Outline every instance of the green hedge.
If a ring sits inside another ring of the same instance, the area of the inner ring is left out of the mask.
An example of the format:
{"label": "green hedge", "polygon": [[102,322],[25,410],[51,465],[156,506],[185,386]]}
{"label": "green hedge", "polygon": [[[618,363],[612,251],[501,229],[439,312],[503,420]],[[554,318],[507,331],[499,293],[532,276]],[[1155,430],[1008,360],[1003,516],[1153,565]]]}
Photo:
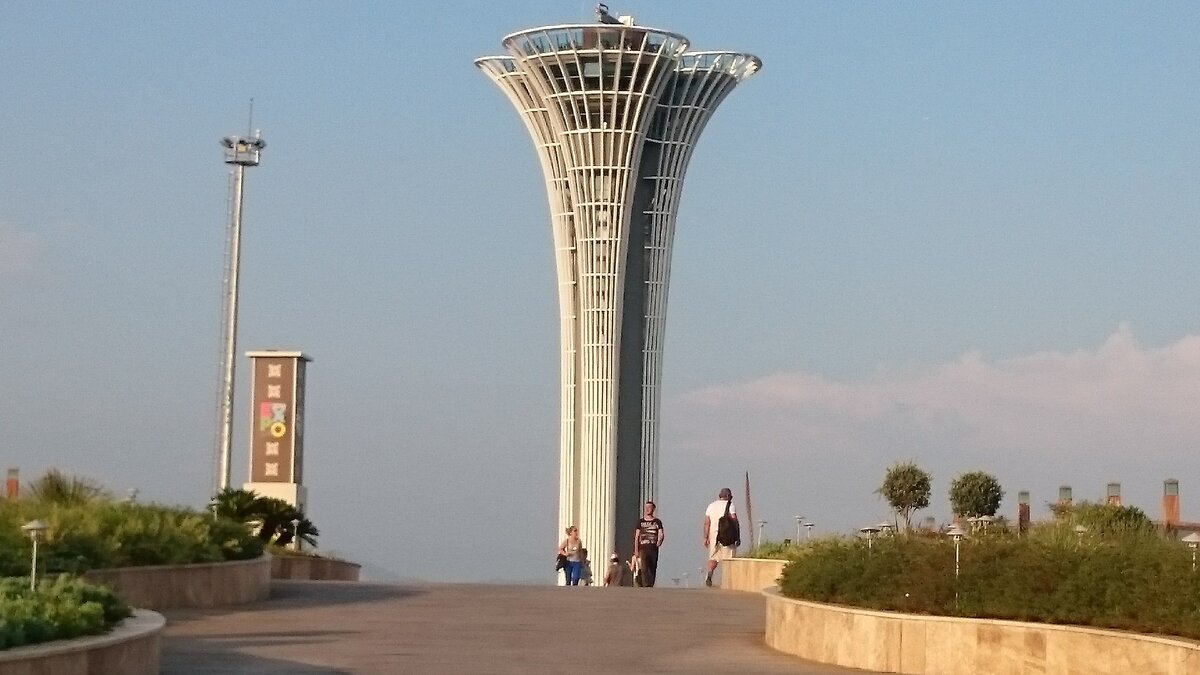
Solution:
{"label": "green hedge", "polygon": [[131,615],[131,611],[107,588],[89,584],[77,578],[65,575],[40,584],[36,591],[30,590],[28,579],[0,579],[0,650],[43,642],[103,633],[120,620]]}
{"label": "green hedge", "polygon": [[0,503],[0,577],[29,574],[31,541],[20,530],[21,525],[36,518],[45,521],[49,526],[39,550],[40,568],[47,573],[80,573],[89,569],[131,566],[198,563],[255,558],[262,554],[263,544],[241,524],[225,519],[215,519],[208,513],[182,508],[97,501],[75,505],[65,505],[19,501]]}
{"label": "green hedge", "polygon": [[805,547],[806,555],[793,558],[784,571],[781,582],[782,594],[795,598],[901,612],[1084,625],[1200,638],[1200,574],[1191,572],[1191,554],[1183,544],[1143,530],[1077,535],[1066,524],[1037,527],[1030,536],[1019,538],[1006,534],[991,534],[963,540],[960,550],[960,577],[954,578],[954,543],[944,536],[901,536],[876,539],[872,547],[856,539],[826,539]]}

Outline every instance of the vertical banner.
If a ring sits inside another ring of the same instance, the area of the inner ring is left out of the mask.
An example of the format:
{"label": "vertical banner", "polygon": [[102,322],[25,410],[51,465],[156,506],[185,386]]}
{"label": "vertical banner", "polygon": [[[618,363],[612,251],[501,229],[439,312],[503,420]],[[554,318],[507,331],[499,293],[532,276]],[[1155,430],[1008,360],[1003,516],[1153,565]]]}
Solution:
{"label": "vertical banner", "polygon": [[305,357],[298,354],[280,354],[268,352],[249,353],[253,361],[251,398],[252,402],[250,464],[250,483],[300,483],[300,445],[303,396],[302,392]]}

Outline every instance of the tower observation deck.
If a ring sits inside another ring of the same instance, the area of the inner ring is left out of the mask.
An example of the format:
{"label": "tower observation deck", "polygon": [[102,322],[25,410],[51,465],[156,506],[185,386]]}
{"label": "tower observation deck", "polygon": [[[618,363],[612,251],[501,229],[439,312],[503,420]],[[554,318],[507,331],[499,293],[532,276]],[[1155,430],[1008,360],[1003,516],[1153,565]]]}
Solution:
{"label": "tower observation deck", "polygon": [[736,85],[762,67],[758,57],[740,52],[688,52],[689,40],[676,33],[635,25],[631,18],[613,19],[600,7],[599,23],[533,28],[508,35],[501,41],[507,55],[483,57],[474,61],[516,107],[534,143],[545,179],[557,269],[561,350],[561,393],[559,531],[574,523],[597,561],[618,550],[627,559],[643,501],[656,498],[662,357],[671,252],[684,175],[696,143],[713,112]]}

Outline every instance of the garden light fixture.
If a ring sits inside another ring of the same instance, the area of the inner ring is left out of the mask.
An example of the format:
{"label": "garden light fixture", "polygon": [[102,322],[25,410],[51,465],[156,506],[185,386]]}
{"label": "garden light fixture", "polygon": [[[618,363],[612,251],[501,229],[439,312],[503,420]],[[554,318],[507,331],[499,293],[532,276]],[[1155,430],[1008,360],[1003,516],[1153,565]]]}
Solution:
{"label": "garden light fixture", "polygon": [[1197,550],[1200,545],[1200,534],[1193,532],[1182,539],[1182,541],[1188,545],[1192,552],[1192,571],[1195,572],[1196,568],[1197,554]]}
{"label": "garden light fixture", "polygon": [[957,525],[953,525],[945,534],[953,539],[955,546],[955,572],[956,580],[959,576],[960,570],[960,541],[965,538],[967,533]]}
{"label": "garden light fixture", "polygon": [[21,529],[32,539],[32,555],[30,587],[31,591],[36,590],[38,545],[41,534],[48,529],[48,525],[44,522],[40,520],[34,520],[23,525]]}

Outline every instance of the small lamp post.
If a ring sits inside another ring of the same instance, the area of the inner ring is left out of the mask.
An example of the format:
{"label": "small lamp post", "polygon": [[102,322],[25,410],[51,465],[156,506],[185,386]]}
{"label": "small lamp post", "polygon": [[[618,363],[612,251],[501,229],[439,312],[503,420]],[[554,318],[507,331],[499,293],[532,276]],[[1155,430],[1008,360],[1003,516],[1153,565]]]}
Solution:
{"label": "small lamp post", "polygon": [[953,525],[945,534],[953,539],[955,547],[955,575],[957,580],[960,573],[960,543],[968,534],[957,525]]}
{"label": "small lamp post", "polygon": [[894,533],[894,528],[893,524],[886,522],[881,522],[874,527],[877,527],[882,537]]}
{"label": "small lamp post", "polygon": [[763,520],[757,521],[758,529],[756,541],[757,546],[762,544],[762,535],[763,529],[767,521]]}
{"label": "small lamp post", "polygon": [[804,526],[806,530],[806,540],[811,540],[811,535],[812,529],[815,524],[811,522],[804,522]]}
{"label": "small lamp post", "polygon": [[1197,563],[1197,550],[1200,545],[1200,534],[1193,532],[1182,539],[1192,551],[1192,571],[1195,572]]}
{"label": "small lamp post", "polygon": [[48,529],[48,525],[44,522],[40,520],[34,520],[23,525],[21,529],[32,539],[32,555],[30,587],[31,591],[36,590],[37,572],[38,543],[42,533]]}
{"label": "small lamp post", "polygon": [[794,518],[796,522],[796,541],[799,542],[801,534],[801,529],[803,522],[803,515],[795,515]]}
{"label": "small lamp post", "polygon": [[877,526],[865,526],[858,530],[866,536],[868,543],[868,549],[871,549],[873,542],[874,535],[880,531]]}
{"label": "small lamp post", "polygon": [[292,534],[293,536],[293,549],[298,552],[301,550],[301,541],[299,527],[302,521],[298,518],[292,520],[293,530]]}
{"label": "small lamp post", "polygon": [[690,588],[689,575],[686,571],[682,573],[683,585],[684,583],[684,588]]}

